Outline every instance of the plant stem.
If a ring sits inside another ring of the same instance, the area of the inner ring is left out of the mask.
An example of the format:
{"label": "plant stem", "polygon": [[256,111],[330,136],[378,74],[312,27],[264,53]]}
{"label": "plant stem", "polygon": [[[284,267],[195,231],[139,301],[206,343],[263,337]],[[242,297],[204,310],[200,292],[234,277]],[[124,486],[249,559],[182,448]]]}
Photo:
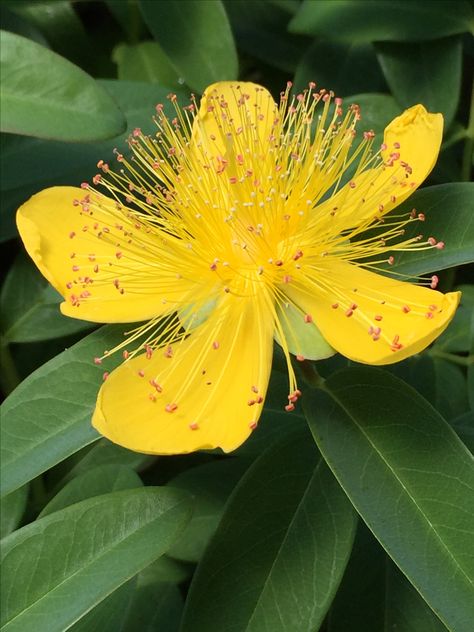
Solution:
{"label": "plant stem", "polygon": [[474,355],[461,356],[433,348],[430,352],[430,355],[433,357],[446,360],[455,364],[463,366],[468,366],[474,363]]}
{"label": "plant stem", "polygon": [[304,361],[298,364],[305,380],[308,384],[316,388],[323,389],[324,387],[325,380],[318,372],[313,362],[308,361]]}

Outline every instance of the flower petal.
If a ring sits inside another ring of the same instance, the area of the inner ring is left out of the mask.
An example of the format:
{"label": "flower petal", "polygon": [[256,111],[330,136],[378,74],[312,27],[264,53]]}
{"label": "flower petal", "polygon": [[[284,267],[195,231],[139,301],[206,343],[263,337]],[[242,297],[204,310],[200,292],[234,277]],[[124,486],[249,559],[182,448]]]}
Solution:
{"label": "flower petal", "polygon": [[176,270],[162,253],[163,245],[155,236],[146,233],[123,212],[118,212],[113,201],[100,197],[100,206],[92,205],[88,214],[77,201],[83,199],[87,192],[76,187],[55,187],[41,191],[20,207],[17,214],[17,225],[26,249],[42,273],[66,300],[61,305],[61,311],[68,316],[99,322],[128,322],[148,319],[170,311],[187,300],[192,284],[183,278],[176,279]]}
{"label": "flower petal", "polygon": [[382,151],[384,166],[367,170],[356,176],[337,193],[316,208],[318,218],[330,216],[332,223],[339,221],[338,231],[362,224],[366,221],[385,214],[403,202],[427,177],[435,165],[442,140],[443,126],[443,118],[441,114],[428,113],[422,105],[415,105],[393,120],[386,128],[384,134],[384,144],[387,148]]}
{"label": "flower petal", "polygon": [[[192,135],[192,143],[202,146],[209,157],[223,157],[232,150],[232,138],[225,134],[230,131],[232,135],[240,128],[248,140],[247,146],[251,147],[257,144],[265,156],[268,149],[269,139],[275,120],[278,116],[278,109],[271,94],[263,87],[251,82],[229,82],[225,81],[212,84],[206,89],[201,99],[199,112],[194,120]],[[231,120],[233,125],[228,125]]]}
{"label": "flower petal", "polygon": [[314,277],[304,286],[288,288],[287,294],[300,308],[311,315],[324,337],[338,352],[355,361],[375,365],[394,363],[421,351],[433,341],[448,325],[454,314],[460,298],[460,292],[444,294],[430,289],[399,281],[367,271],[357,266],[328,257],[320,264]]}
{"label": "flower petal", "polygon": [[242,299],[230,296],[220,303],[207,319],[187,338],[164,349],[156,350],[149,360],[143,355],[126,362],[110,374],[99,393],[93,424],[99,432],[114,442],[133,450],[153,454],[175,454],[220,447],[227,452],[237,448],[248,436],[258,421],[265,396],[271,367],[273,324],[258,307],[255,297]]}

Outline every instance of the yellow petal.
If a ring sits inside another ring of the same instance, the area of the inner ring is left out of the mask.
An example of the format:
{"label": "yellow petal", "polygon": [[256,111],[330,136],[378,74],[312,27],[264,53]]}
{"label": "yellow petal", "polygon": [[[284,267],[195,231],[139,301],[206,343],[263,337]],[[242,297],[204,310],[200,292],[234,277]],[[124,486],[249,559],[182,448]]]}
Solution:
{"label": "yellow petal", "polygon": [[299,307],[311,315],[323,335],[332,347],[345,356],[357,362],[378,365],[393,363],[422,351],[447,327],[455,312],[460,298],[460,292],[444,294],[434,290],[399,281],[364,270],[358,266],[327,257],[317,270],[317,276],[304,287],[288,289],[287,294]]}
{"label": "yellow petal", "polygon": [[403,202],[427,177],[436,163],[442,139],[443,127],[443,118],[441,114],[428,113],[422,105],[415,105],[393,120],[385,129],[384,140],[386,147],[382,152],[385,166],[367,170],[357,175],[336,194],[317,207],[316,212],[318,218],[330,216],[333,224],[340,222],[339,230],[357,225],[371,219],[385,214]]}
{"label": "yellow petal", "polygon": [[[267,154],[270,134],[275,121],[278,115],[278,109],[270,93],[264,88],[252,82],[224,82],[213,83],[205,90],[200,103],[200,108],[193,124],[192,139],[191,143],[202,147],[208,157],[223,157],[227,154],[232,154],[233,141],[230,134],[242,128],[241,134],[247,139],[247,146],[261,151],[263,155]],[[233,125],[228,125],[232,119]]]}
{"label": "yellow petal", "polygon": [[76,200],[83,200],[87,192],[76,187],[55,187],[41,191],[20,207],[17,214],[17,225],[27,251],[43,274],[65,299],[60,310],[68,316],[99,322],[126,322],[144,320],[170,311],[184,302],[192,286],[185,279],[176,279],[176,269],[166,263],[166,257],[161,256],[161,243],[150,235],[142,233],[124,213],[117,214],[114,203],[101,197],[102,209],[91,204],[92,214],[86,214]]}
{"label": "yellow petal", "polygon": [[251,433],[259,418],[266,392],[271,366],[273,324],[258,307],[254,296],[251,300],[228,296],[188,338],[165,349],[156,350],[150,360],[142,355],[127,362],[111,373],[99,393],[93,424],[99,432],[114,442],[136,451],[154,454],[175,454],[220,447],[227,452],[237,448]]}

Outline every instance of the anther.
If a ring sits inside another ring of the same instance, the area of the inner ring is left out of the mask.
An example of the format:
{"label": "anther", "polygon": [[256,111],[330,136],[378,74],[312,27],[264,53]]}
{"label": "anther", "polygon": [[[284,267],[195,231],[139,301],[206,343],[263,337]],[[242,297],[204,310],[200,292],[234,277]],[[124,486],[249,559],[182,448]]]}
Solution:
{"label": "anther", "polygon": [[102,377],[103,381],[107,380],[108,376],[109,378],[110,373],[106,371],[107,372],[104,372]]}
{"label": "anther", "polygon": [[97,357],[95,357],[94,360],[94,364],[98,365],[102,364],[102,362],[101,358]]}
{"label": "anther", "polygon": [[305,314],[304,317],[304,322],[307,323],[312,323],[313,321],[313,319],[311,315],[309,314]]}
{"label": "anther", "polygon": [[374,316],[374,320],[378,321],[382,321],[383,317],[382,315],[378,314]]}
{"label": "anther", "polygon": [[411,311],[409,306],[405,305],[402,307],[402,311],[405,313],[409,313]]}
{"label": "anther", "polygon": [[199,424],[197,422],[193,422],[189,424],[189,428],[194,431],[199,429]]}
{"label": "anther", "polygon": [[140,370],[137,371],[138,376],[142,377],[142,379],[145,375],[144,371],[140,369]]}
{"label": "anther", "polygon": [[212,344],[213,349],[215,350],[219,349],[219,345],[220,346],[218,341],[214,341]]}
{"label": "anther", "polygon": [[288,412],[291,412],[295,410],[295,407],[293,403],[288,403],[290,404],[285,405],[284,409]]}
{"label": "anther", "polygon": [[439,279],[437,275],[433,275],[431,278],[431,280],[430,285],[431,289],[436,289],[437,286],[439,282]]}
{"label": "anther", "polygon": [[169,413],[173,413],[178,407],[177,404],[173,403],[170,403],[165,406],[165,411]]}

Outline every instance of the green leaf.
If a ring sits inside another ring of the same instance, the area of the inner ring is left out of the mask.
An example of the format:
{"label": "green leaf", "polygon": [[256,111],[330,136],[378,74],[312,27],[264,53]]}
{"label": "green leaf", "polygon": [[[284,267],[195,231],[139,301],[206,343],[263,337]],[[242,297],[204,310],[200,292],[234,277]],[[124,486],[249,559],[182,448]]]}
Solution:
{"label": "green leaf", "polygon": [[[417,191],[409,197],[407,201],[395,209],[394,214],[409,213],[412,208],[425,214],[426,219],[423,223],[413,222],[406,230],[404,238],[408,239],[422,233],[426,238],[433,236],[446,244],[443,250],[434,249],[397,253],[394,265],[389,268],[399,273],[416,276],[440,270],[474,261],[474,215],[472,211],[474,204],[474,183],[448,183],[425,188]],[[386,217],[389,222],[390,213]]]}
{"label": "green leaf", "polygon": [[266,0],[225,0],[224,4],[240,49],[248,54],[288,73],[294,72],[299,60],[311,41],[308,37],[288,33],[287,26],[291,16],[286,7],[276,5]]}
{"label": "green leaf", "polygon": [[5,537],[15,529],[20,522],[26,507],[28,494],[28,486],[26,485],[21,487],[0,499],[0,539]]}
{"label": "green leaf", "polygon": [[184,490],[193,496],[195,500],[193,517],[180,538],[168,551],[168,555],[180,560],[196,562],[200,560],[205,549],[216,529],[221,518],[226,500],[249,466],[250,461],[242,458],[230,458],[212,462],[186,470],[168,482],[171,487]]}
{"label": "green leaf", "polygon": [[7,8],[5,1],[0,4],[0,24],[2,29],[6,31],[11,32],[29,39],[49,49],[48,43],[41,32],[33,25],[15,13],[13,10],[16,6],[9,5]]}
{"label": "green leaf", "polygon": [[[101,383],[102,369],[94,364],[93,358],[122,340],[126,324],[102,328],[88,336],[41,367],[20,384],[2,405],[1,448],[1,496],[14,490],[80,449],[97,439],[98,435],[89,423],[94,406],[96,395]],[[107,365],[107,370],[120,361],[119,357],[111,359],[111,365]]]}
{"label": "green leaf", "polygon": [[143,17],[151,32],[162,48],[179,74],[192,89],[201,92],[210,84],[216,81],[237,79],[238,63],[233,37],[224,7],[220,0],[162,0],[155,2],[148,0],[143,0],[139,2]]}
{"label": "green leaf", "polygon": [[178,76],[165,53],[157,42],[141,42],[141,43],[130,45],[122,43],[117,46],[113,52],[113,61],[118,65],[118,78],[121,80],[130,80],[161,84],[170,88],[177,88],[182,87],[183,81],[180,81]]}
{"label": "green leaf", "polygon": [[37,632],[62,632],[117,588],[165,552],[184,527],[191,515],[191,502],[182,492],[168,488],[149,488],[117,492],[89,499],[36,521],[10,535],[2,541],[3,576],[2,591],[2,632],[22,632],[33,629]]}
{"label": "green leaf", "polygon": [[58,492],[42,510],[39,516],[40,518],[86,499],[117,491],[137,488],[142,486],[142,481],[135,471],[127,467],[116,465],[104,465],[93,468],[71,480]]}
{"label": "green leaf", "polygon": [[156,562],[140,573],[137,578],[137,587],[125,622],[120,632],[158,632],[178,632],[179,626],[184,605],[180,590],[175,584],[164,582],[162,578],[162,573],[159,566],[165,558],[161,558]]}
{"label": "green leaf", "polygon": [[315,36],[354,43],[385,40],[406,41],[421,41],[434,39],[457,33],[474,32],[474,12],[469,2],[462,0],[432,0],[406,2],[406,0],[384,0],[382,10],[375,0],[317,0],[303,0],[298,12],[290,24],[290,31],[311,34]]}
{"label": "green leaf", "polygon": [[[21,204],[40,189],[55,185],[78,185],[82,182],[91,179],[96,172],[98,159],[115,160],[112,152],[115,147],[122,148],[125,155],[127,153],[126,136],[136,127],[141,127],[145,133],[153,133],[157,129],[152,119],[157,102],[163,102],[166,112],[171,113],[172,107],[166,98],[171,88],[139,82],[108,80],[98,82],[122,108],[127,120],[127,132],[123,135],[106,142],[94,143],[68,143],[4,134],[2,140],[2,150],[0,158],[0,166],[2,197],[2,204],[0,208],[3,241],[17,234],[12,215]],[[175,90],[180,99],[187,100],[187,92]],[[40,163],[42,168],[38,169]]]}
{"label": "green leaf", "polygon": [[1,315],[0,320],[3,338],[8,343],[14,342],[19,343],[33,342],[62,337],[94,327],[93,323],[70,318],[63,316],[58,307],[63,298],[49,284],[25,255],[21,253],[7,274],[0,296],[0,305]]}
{"label": "green leaf", "polygon": [[390,630],[401,630],[404,632],[446,632],[447,629],[425,602],[414,588],[393,564],[389,564],[387,571],[386,607],[385,622],[385,629]]}
{"label": "green leaf", "polygon": [[134,470],[139,470],[156,459],[154,456],[135,452],[115,444],[104,438],[96,442],[88,451],[84,456],[77,461],[68,474],[65,480],[69,480],[73,477],[87,472],[92,468],[111,465],[118,466],[125,466]]}
{"label": "green leaf", "polygon": [[1,36],[2,43],[0,63],[1,75],[1,102],[2,116],[1,131],[59,140],[84,141],[103,139],[112,137],[124,131],[126,123],[122,113],[107,92],[88,75],[72,63],[38,44],[14,34],[2,31]]}
{"label": "green leaf", "polygon": [[474,500],[474,462],[471,455],[442,417],[415,391],[387,372],[370,368],[354,368],[341,371],[329,377],[322,391],[307,390],[302,401],[312,432],[320,450],[355,507],[391,557],[445,624],[458,632],[470,632],[474,618],[474,559],[472,555]]}
{"label": "green leaf", "polygon": [[461,367],[438,357],[434,348],[426,353],[409,358],[402,362],[391,365],[385,369],[401,378],[414,388],[443,416],[449,421],[453,418],[464,413],[469,407],[467,393],[466,377]]}
{"label": "green leaf", "polygon": [[463,353],[468,352],[473,348],[474,334],[474,320],[473,316],[474,310],[474,286],[470,285],[461,285],[455,289],[462,292],[461,302],[449,327],[434,343],[436,352],[440,351],[446,353]]}
{"label": "green leaf", "polygon": [[354,513],[344,494],[315,450],[308,432],[295,433],[264,453],[248,471],[232,495],[219,526],[195,574],[188,598],[181,632],[207,632],[211,630],[281,631],[296,630],[300,632],[317,630],[322,621],[334,595],[345,567],[352,545],[355,527]]}
{"label": "green leaf", "polygon": [[446,360],[440,359],[435,356],[434,361],[436,380],[436,391],[438,395],[436,402],[432,402],[440,414],[448,421],[463,414],[469,410],[469,404],[467,390],[467,382],[465,373],[460,366],[454,364]]}
{"label": "green leaf", "polygon": [[452,427],[469,450],[474,456],[474,409],[450,421]]}
{"label": "green leaf", "polygon": [[338,97],[343,97],[357,92],[376,93],[386,88],[384,78],[377,61],[374,49],[371,44],[345,44],[337,42],[315,40],[301,59],[296,69],[294,81],[296,89],[305,89],[310,81],[316,81],[318,87],[334,91]]}
{"label": "green leaf", "polygon": [[136,576],[115,590],[105,599],[97,605],[71,627],[68,628],[68,632],[122,632],[124,623],[126,619],[137,585]]}
{"label": "green leaf", "polygon": [[56,52],[77,63],[82,67],[84,63],[89,62],[93,56],[91,42],[80,19],[74,10],[73,3],[66,0],[37,0],[33,2],[16,2],[12,7],[16,14],[22,17],[39,29]]}
{"label": "green leaf", "polygon": [[[92,143],[66,143],[19,136],[4,135],[2,139],[2,154],[0,160],[2,190],[8,190],[27,185],[34,185],[32,192],[51,184],[59,180],[77,185],[93,176],[97,170],[96,164],[99,158],[107,160],[114,158],[112,152],[115,147],[123,149],[123,153],[127,152],[126,139],[135,127],[141,127],[146,134],[157,130],[152,118],[156,111],[155,107],[158,102],[164,102],[166,112],[172,113],[166,97],[171,90],[167,87],[132,81],[102,80],[100,84],[118,104],[127,118],[127,130],[123,135],[104,142]],[[188,96],[186,91],[182,90],[176,94],[184,101]],[[38,164],[42,164],[42,169],[38,171]]]}
{"label": "green leaf", "polygon": [[424,42],[409,44],[405,43],[381,42],[376,44],[378,58],[388,84],[394,96],[402,108],[407,108],[418,103],[423,104],[430,112],[441,112],[444,117],[445,130],[449,128],[457,111],[459,101],[461,85],[462,43],[460,36],[429,42]]}
{"label": "green leaf", "polygon": [[385,615],[385,594],[386,556],[383,550],[363,523],[359,521],[353,548],[341,583],[330,609],[327,620],[328,632],[380,632],[385,629],[384,623]]}
{"label": "green leaf", "polygon": [[373,130],[376,134],[374,141],[375,148],[382,143],[383,137],[383,133],[388,124],[396,117],[401,114],[401,110],[394,98],[390,95],[374,93],[364,93],[350,96],[344,99],[346,104],[356,104],[360,106],[361,112],[361,120],[358,126],[358,130],[368,131]]}

